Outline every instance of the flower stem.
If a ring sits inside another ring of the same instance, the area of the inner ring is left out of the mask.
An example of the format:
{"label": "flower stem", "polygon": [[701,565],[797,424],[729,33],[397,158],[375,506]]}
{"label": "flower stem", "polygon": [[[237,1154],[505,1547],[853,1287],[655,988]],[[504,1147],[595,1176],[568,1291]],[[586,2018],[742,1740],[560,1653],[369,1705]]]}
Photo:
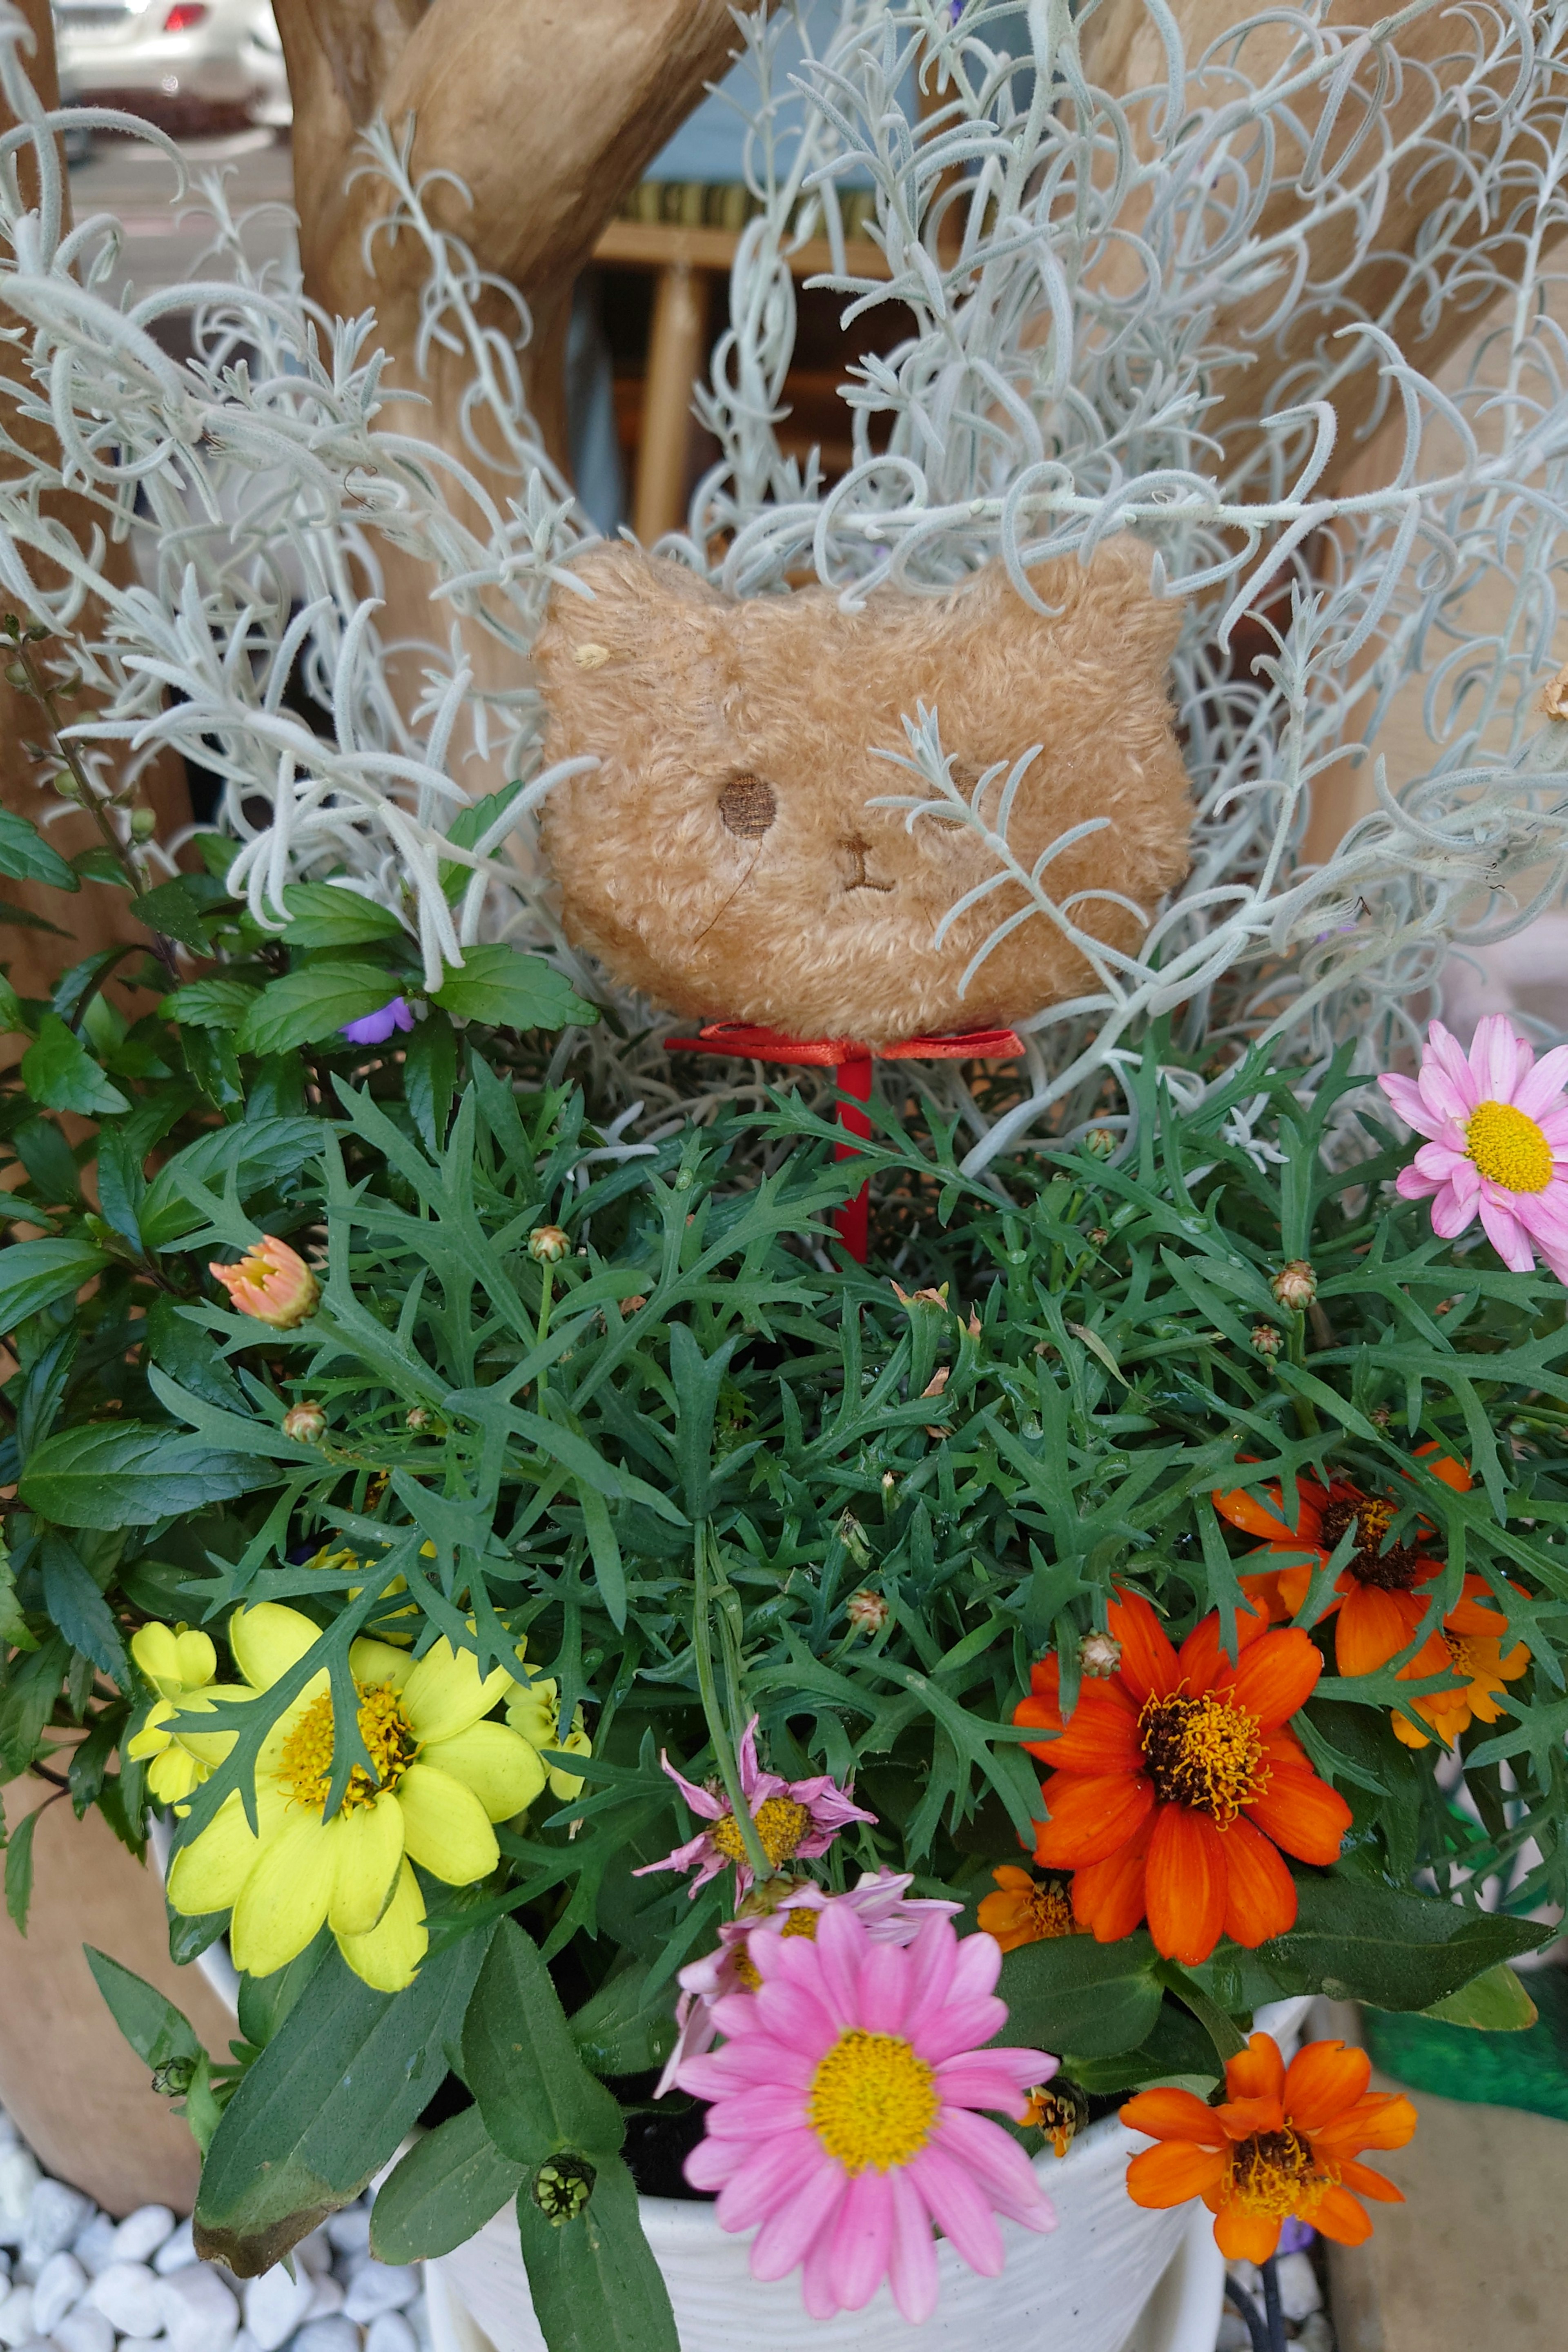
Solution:
{"label": "flower stem", "polygon": [[1227,2013],[1176,1963],[1165,1961],[1159,1963],[1154,1971],[1165,1987],[1187,2008],[1209,2035],[1223,2066],[1227,2060],[1244,2053],[1249,2044]]}
{"label": "flower stem", "polygon": [[700,1698],[721,1781],[751,1866],[758,1884],[774,1875],[752,1817],[744,1800],[731,1736],[719,1701],[713,1665],[710,1613],[712,1603],[709,1523],[700,1518],[695,1530],[693,1638]]}
{"label": "flower stem", "polygon": [[1226,2296],[1240,2315],[1249,2333],[1254,2352],[1276,2352],[1271,2341],[1269,2322],[1254,2300],[1227,2274],[1226,2284]]}
{"label": "flower stem", "polygon": [[1261,2267],[1264,2290],[1269,2347],[1269,2352],[1286,2352],[1286,2333],[1278,2275],[1278,2254],[1269,2256]]}
{"label": "flower stem", "polygon": [[[542,1349],[549,1333],[552,1289],[552,1266],[547,1259],[541,1263],[542,1294],[537,1330],[537,1345]],[[542,1365],[536,1383],[536,1404],[542,1411],[546,1400],[548,1382],[548,1368]]]}

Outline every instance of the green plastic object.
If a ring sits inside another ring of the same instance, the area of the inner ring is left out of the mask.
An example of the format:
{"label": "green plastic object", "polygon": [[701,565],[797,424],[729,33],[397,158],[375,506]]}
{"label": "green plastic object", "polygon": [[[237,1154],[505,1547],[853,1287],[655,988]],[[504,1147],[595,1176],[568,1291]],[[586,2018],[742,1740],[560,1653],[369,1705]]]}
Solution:
{"label": "green plastic object", "polygon": [[1479,2032],[1417,2013],[1395,2013],[1369,2008],[1363,2012],[1366,2046],[1378,2070],[1408,2086],[1458,2101],[1509,2106],[1568,2121],[1568,1970],[1550,1967],[1531,1972],[1526,1981],[1539,2013],[1535,2024],[1518,2032]]}

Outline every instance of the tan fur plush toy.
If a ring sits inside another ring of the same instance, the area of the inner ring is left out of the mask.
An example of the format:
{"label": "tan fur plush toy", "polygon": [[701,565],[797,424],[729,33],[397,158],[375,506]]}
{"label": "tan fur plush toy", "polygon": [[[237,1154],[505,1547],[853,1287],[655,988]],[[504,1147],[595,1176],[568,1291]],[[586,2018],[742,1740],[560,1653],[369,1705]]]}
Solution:
{"label": "tan fur plush toy", "polygon": [[[595,601],[558,589],[537,648],[551,761],[591,753],[601,765],[560,785],[545,803],[543,843],[562,890],[566,930],[618,980],[684,1015],[753,1022],[801,1038],[847,1037],[876,1048],[925,1034],[1014,1024],[1092,984],[1089,968],[1048,917],[1036,912],[1013,929],[960,993],[964,969],[988,933],[1027,900],[1016,883],[989,893],[935,944],[941,919],[963,895],[997,870],[992,852],[962,823],[873,805],[879,796],[928,789],[875,752],[908,750],[901,716],[934,705],[953,774],[967,796],[984,769],[1043,744],[1017,794],[1006,830],[1026,871],[1058,835],[1091,816],[1110,821],[1048,865],[1043,881],[1058,904],[1082,891],[1114,891],[1149,913],[1187,870],[1190,802],[1164,680],[1181,611],[1150,593],[1148,550],[1125,536],[1100,549],[1089,569],[1065,558],[1031,574],[1056,618],[1035,613],[994,563],[941,600],[879,590],[854,614],[824,588],[740,601],[626,543],[595,545],[574,567]],[[1088,898],[1071,910],[1079,927],[1123,950],[1136,948],[1143,926],[1116,900]],[[994,821],[1006,771],[982,804]]]}

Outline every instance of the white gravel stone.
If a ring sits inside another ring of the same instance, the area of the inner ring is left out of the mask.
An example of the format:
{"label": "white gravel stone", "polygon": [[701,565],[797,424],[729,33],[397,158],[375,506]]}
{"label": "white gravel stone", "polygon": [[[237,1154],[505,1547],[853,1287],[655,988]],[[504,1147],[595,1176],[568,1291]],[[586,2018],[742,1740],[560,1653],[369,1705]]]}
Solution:
{"label": "white gravel stone", "polygon": [[324,2229],[318,2228],[294,2246],[292,2252],[297,2266],[301,2266],[314,2276],[324,2275],[331,2270],[333,2263],[333,2249]]}
{"label": "white gravel stone", "polygon": [[1322,2306],[1322,2295],[1310,2258],[1304,2251],[1280,2256],[1277,2268],[1282,2311],[1288,2319],[1300,2322]]}
{"label": "white gravel stone", "polygon": [[242,2326],[230,2348],[230,2352],[260,2352],[256,2341],[247,2327]]}
{"label": "white gravel stone", "polygon": [[388,2266],[371,2259],[356,2271],[345,2296],[344,2310],[348,2319],[367,2323],[387,2311],[401,2310],[412,2303],[420,2291],[420,2276],[416,2266]]}
{"label": "white gravel stone", "polygon": [[118,2333],[144,2336],[156,2335],[162,2324],[161,2284],[147,2264],[117,2262],[108,2266],[92,2284],[89,2293],[89,2302],[111,2320]]}
{"label": "white gravel stone", "polygon": [[146,2263],[169,2238],[175,2226],[175,2217],[168,2207],[157,2204],[150,2204],[135,2210],[120,2223],[114,2233],[114,2260]]}
{"label": "white gravel stone", "polygon": [[1227,2306],[1222,2314],[1215,2343],[1215,2352],[1252,2352],[1252,2336],[1245,2323],[1234,2310]]}
{"label": "white gravel stone", "polygon": [[301,2265],[296,2277],[290,2277],[287,2269],[280,2263],[247,2282],[243,2292],[244,2324],[262,2352],[277,2352],[311,2312],[316,2281]]}
{"label": "white gravel stone", "polygon": [[161,2276],[166,2276],[196,2262],[192,2222],[187,2219],[179,2223],[172,2234],[158,2250],[153,2259],[153,2268]]}
{"label": "white gravel stone", "polygon": [[90,2199],[61,2183],[44,2177],[33,2190],[21,2245],[21,2257],[40,2265],[56,2252],[66,2249],[94,2216],[95,2208]]}
{"label": "white gravel stone", "polygon": [[50,2256],[41,2267],[34,2287],[34,2322],[37,2334],[47,2336],[54,2333],[57,2324],[79,2302],[88,2286],[87,2275],[80,2263],[69,2252],[62,2252]]}
{"label": "white gravel stone", "polygon": [[18,2145],[0,2150],[0,2242],[14,2248],[20,2245],[34,2192],[42,2179],[39,2168],[30,2152]]}
{"label": "white gravel stone", "polygon": [[361,2352],[362,2339],[360,2329],[340,2314],[308,2323],[294,2338],[291,2352]]}
{"label": "white gravel stone", "polygon": [[115,2332],[111,2323],[104,2315],[89,2305],[81,2304],[56,2324],[52,2331],[52,2341],[60,2352],[115,2352]]}
{"label": "white gravel stone", "polygon": [[123,2337],[120,2339],[118,2352],[167,2352],[167,2338],[160,2335],[157,2338],[139,2337]]}
{"label": "white gravel stone", "polygon": [[15,2124],[4,2108],[0,2106],[0,2148],[16,2144],[19,2139],[19,2134]]}
{"label": "white gravel stone", "polygon": [[418,2352],[418,2340],[411,2325],[401,2312],[382,2313],[371,2325],[365,2336],[364,2352]]}
{"label": "white gravel stone", "polygon": [[1301,2352],[1335,2352],[1335,2339],[1332,2327],[1326,2315],[1321,2310],[1307,2316],[1301,2325],[1296,2342]]}
{"label": "white gravel stone", "polygon": [[20,2347],[37,2333],[33,2322],[33,2291],[30,2286],[23,2285],[9,2290],[0,2304],[0,2344],[11,2347]]}
{"label": "white gravel stone", "polygon": [[80,2264],[89,2279],[98,2276],[115,2258],[113,2250],[117,2227],[111,2216],[98,2211],[72,2242],[69,2251]]}
{"label": "white gravel stone", "polygon": [[341,2281],[329,2273],[314,2280],[312,2300],[305,2316],[310,2319],[329,2315],[342,2308],[345,2299],[345,2289]]}
{"label": "white gravel stone", "polygon": [[159,2294],[171,2352],[227,2352],[238,2330],[240,2313],[234,2295],[215,2267],[200,2263],[180,2269],[161,2282]]}
{"label": "white gravel stone", "polygon": [[368,2250],[371,2212],[364,2205],[356,2205],[331,2216],[325,2226],[327,2236],[334,2252],[345,2255]]}

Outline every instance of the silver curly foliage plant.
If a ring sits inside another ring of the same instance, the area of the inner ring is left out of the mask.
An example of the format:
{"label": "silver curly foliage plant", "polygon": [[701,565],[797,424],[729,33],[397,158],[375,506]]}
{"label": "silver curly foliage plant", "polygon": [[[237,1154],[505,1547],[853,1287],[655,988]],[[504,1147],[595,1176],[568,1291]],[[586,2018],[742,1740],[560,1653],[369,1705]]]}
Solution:
{"label": "silver curly foliage plant", "polygon": [[[855,604],[886,582],[934,593],[998,554],[1026,598],[1031,566],[1131,528],[1155,549],[1158,582],[1188,604],[1173,681],[1197,811],[1192,875],[1130,956],[1103,948],[1008,847],[1002,776],[961,792],[942,745],[941,711],[912,710],[889,755],[889,802],[978,830],[995,857],[1000,920],[1056,922],[1083,949],[1089,984],[1030,1024],[1026,1086],[997,1113],[947,1064],[918,1080],[970,1136],[969,1166],[1114,1110],[1119,1068],[1156,1036],[1189,1093],[1207,1055],[1275,1029],[1312,1059],[1346,1037],[1386,1061],[1431,1008],[1449,944],[1498,939],[1558,897],[1568,874],[1568,727],[1536,714],[1533,691],[1550,671],[1568,493],[1568,350],[1544,257],[1568,218],[1568,0],[1419,0],[1364,28],[1328,22],[1328,0],[1261,11],[1189,57],[1167,0],[1143,0],[1147,86],[1114,94],[1085,78],[1099,1],[846,0],[836,12],[790,4],[736,20],[763,93],[747,139],[747,176],[762,208],[740,242],[726,332],[696,405],[721,451],[668,551],[742,594],[781,593],[808,567]],[[374,323],[313,316],[294,282],[252,268],[217,187],[213,277],[118,309],[106,295],[116,230],[101,218],[64,234],[53,153],[19,54],[20,19],[0,5],[0,74],[23,126],[0,148],[1,299],[27,324],[23,417],[54,427],[59,461],[45,465],[7,433],[0,495],[0,593],[66,634],[96,718],[80,735],[134,761],[166,741],[219,766],[252,908],[274,923],[287,879],[335,871],[405,911],[434,981],[485,928],[522,932],[571,960],[535,864],[489,859],[563,772],[541,770],[534,697],[477,682],[474,645],[486,633],[522,661],[546,597],[586,527],[525,415],[519,359],[529,322],[513,298],[514,338],[480,320],[487,278],[458,238],[432,226],[403,142],[374,131],[363,164],[394,183],[398,226],[427,248],[424,336],[468,353],[468,464],[389,425]],[[849,370],[855,464],[831,489],[777,439],[795,331],[792,247],[826,234],[847,312],[900,303],[891,348]],[[373,588],[386,547],[423,562],[451,622],[411,703],[392,693]],[[46,515],[40,494],[59,484],[86,492],[110,531],[152,546],[144,584],[121,588]],[[1370,758],[1376,802],[1322,864],[1302,857],[1314,784]],[[528,789],[469,853],[444,843],[474,762],[501,755]],[[598,1032],[591,1049],[609,1096],[673,1094],[661,1055]],[[1413,691],[1422,697],[1426,757],[1393,788],[1377,756],[1380,730]],[[839,196],[869,184],[887,277],[855,275]],[[1405,351],[1457,309],[1476,330],[1439,383]],[[151,331],[168,309],[195,310],[198,358],[175,366]],[[1408,252],[1385,237],[1391,188],[1415,188],[1424,217]],[[296,667],[333,718],[322,740],[282,700]],[[1365,452],[1330,478],[1342,409],[1358,417]],[[475,873],[454,917],[437,876],[444,854]],[[17,159],[37,151],[43,201],[24,204]],[[1413,61],[1400,37],[1425,18],[1445,31]],[[1018,743],[1013,778],[1049,752]],[[498,448],[516,490],[494,495]]]}

